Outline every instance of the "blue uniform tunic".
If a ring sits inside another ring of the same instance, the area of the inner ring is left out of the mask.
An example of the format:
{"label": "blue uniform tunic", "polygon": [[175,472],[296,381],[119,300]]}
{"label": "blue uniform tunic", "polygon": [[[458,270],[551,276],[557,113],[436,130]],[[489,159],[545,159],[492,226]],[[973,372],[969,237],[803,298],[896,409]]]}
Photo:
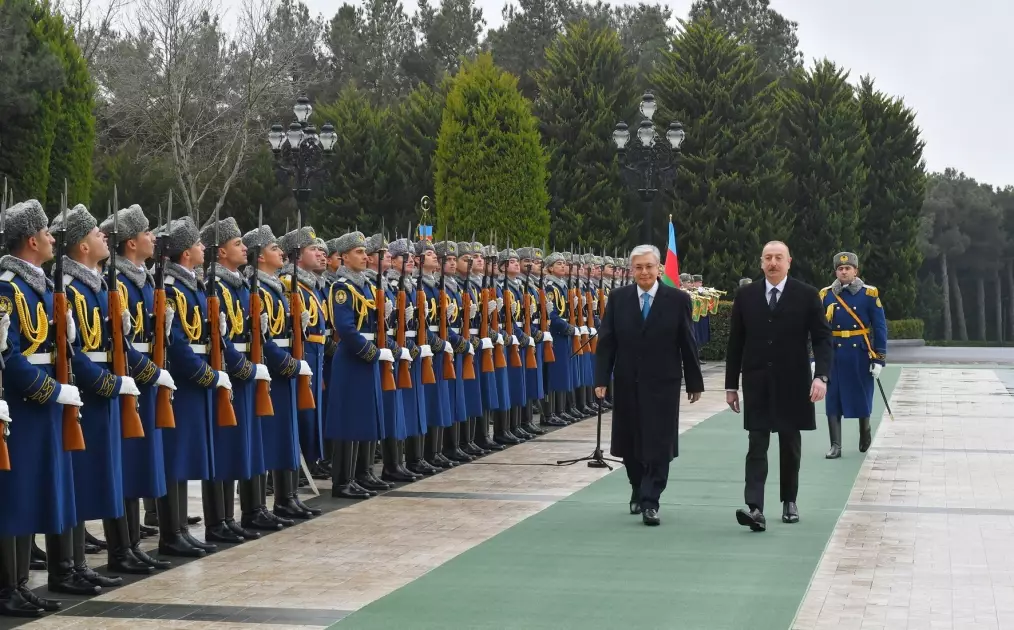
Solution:
{"label": "blue uniform tunic", "polygon": [[[512,405],[511,394],[507,367],[495,368],[495,379],[497,391],[497,411],[508,411]],[[501,344],[495,344],[500,346],[499,350],[494,348],[495,352],[502,351],[504,355],[506,364],[509,365],[509,353],[510,333],[505,328],[505,322],[503,316],[504,307],[502,306],[498,309],[499,326],[495,332],[500,336]],[[499,284],[494,284],[495,298],[502,303],[504,299],[502,288]]]}
{"label": "blue uniform tunic", "polygon": [[[499,399],[497,385],[497,374],[495,370],[490,372],[481,372],[481,358],[484,351],[476,350],[476,369],[480,392],[482,408],[484,412],[499,409]],[[497,331],[492,329],[492,317],[493,311],[489,310],[487,314],[487,333],[491,342],[496,338]],[[483,315],[483,305],[481,300],[477,303],[479,308],[477,316],[477,321],[480,331]],[[496,348],[494,344],[493,352],[495,361]],[[482,295],[481,286],[478,295]]]}
{"label": "blue uniform tunic", "polygon": [[208,333],[206,296],[203,287],[179,265],[170,262],[166,267],[166,279],[167,303],[175,310],[167,353],[169,369],[177,387],[173,397],[173,406],[176,428],[163,433],[163,439],[167,481],[208,480],[215,479],[213,426],[216,422],[213,410],[213,396],[219,380],[218,373],[209,366],[207,353]]}
{"label": "blue uniform tunic", "polygon": [[[406,345],[413,359],[410,368],[413,388],[401,391],[401,398],[407,436],[412,437],[425,435],[427,427],[425,394],[422,382],[422,362],[420,358],[420,347],[417,343],[418,323],[413,309],[413,316],[405,322],[406,334]],[[415,291],[410,288],[411,282],[406,277],[406,289],[405,296],[406,306],[415,306]],[[393,293],[397,298],[397,278],[388,281]]]}
{"label": "blue uniform tunic", "polygon": [[[304,359],[310,366],[312,372],[311,387],[316,405],[313,409],[298,411],[301,450],[308,463],[323,459],[323,406],[320,402],[324,396],[323,381],[324,337],[327,332],[324,310],[325,296],[321,296],[315,276],[300,268],[298,288],[304,311],[309,313],[309,322],[306,328],[303,346],[304,352]],[[282,276],[282,281],[287,291],[291,291],[291,275]]]}
{"label": "blue uniform tunic", "polygon": [[555,278],[551,279],[547,277],[545,287],[548,302],[547,307],[550,320],[550,331],[554,339],[553,344],[556,360],[547,367],[548,375],[548,387],[551,392],[570,392],[575,386],[572,373],[573,360],[571,358],[572,350],[572,337],[576,331],[568,322],[570,310],[566,287],[562,282]]}
{"label": "blue uniform tunic", "polygon": [[[527,402],[525,357],[527,351],[529,338],[524,329],[522,305],[523,289],[520,283],[514,284],[509,282],[506,290],[510,292],[511,299],[504,298],[504,309],[502,320],[506,326],[508,320],[513,324],[513,328],[504,334],[507,339],[505,348],[507,352],[508,362],[507,372],[511,406],[522,406]],[[512,352],[509,344],[511,344],[510,335],[519,341],[517,348],[521,359],[521,365],[517,367],[511,365],[510,357]],[[507,307],[511,307],[511,320],[507,318]]]}
{"label": "blue uniform tunic", "polygon": [[426,316],[430,337],[429,341],[434,354],[432,361],[436,383],[423,386],[427,403],[427,421],[429,427],[450,427],[454,422],[454,408],[450,383],[445,379],[443,374],[445,341],[454,346],[456,341],[460,342],[460,336],[455,335],[448,325],[447,331],[448,339],[444,340],[438,337],[440,312],[438,308],[439,290],[438,286],[429,286],[424,279],[423,284],[427,302],[426,307]]}
{"label": "blue uniform tunic", "polygon": [[[77,334],[73,345],[75,349],[71,362],[84,405],[81,409],[81,425],[86,449],[72,453],[76,509],[79,521],[117,518],[124,515],[121,414],[118,396],[122,380],[110,371],[111,340],[108,331],[108,295],[100,275],[93,274],[95,283],[100,287],[97,291],[78,278],[67,274],[64,278],[66,296],[77,327]],[[93,273],[78,264],[80,274]],[[77,264],[67,260],[65,264]]]}
{"label": "blue uniform tunic", "polygon": [[[827,414],[849,418],[869,418],[872,412],[875,383],[870,371],[872,362],[884,365],[886,353],[887,337],[886,321],[878,290],[871,286],[865,286],[854,294],[845,288],[836,296],[830,286],[821,290],[820,294],[833,335],[834,360],[828,385],[825,407]],[[861,321],[862,325],[850,314],[849,309]],[[841,299],[848,308],[842,305],[836,297]]]}
{"label": "blue uniform tunic", "polygon": [[539,293],[537,283],[537,279],[533,277],[529,281],[528,292],[534,309],[531,318],[531,328],[526,332],[536,340],[536,369],[526,369],[526,391],[530,400],[540,400],[545,396],[544,381],[544,340],[540,325]]}
{"label": "blue uniform tunic", "polygon": [[[473,277],[469,279],[467,289],[471,302],[475,309],[476,313],[475,317],[468,319],[469,342],[472,347],[472,360],[476,379],[468,380],[458,378],[463,389],[465,412],[466,416],[470,418],[481,416],[483,412],[482,390],[480,340],[478,334],[481,309],[480,286]],[[458,277],[458,284],[463,297],[466,288],[465,279]],[[465,318],[468,314],[462,313],[461,318]]]}
{"label": "blue uniform tunic", "polygon": [[145,437],[122,441],[123,492],[126,498],[133,499],[160,497],[166,495],[166,486],[163,450],[162,429],[156,428],[156,400],[158,388],[155,384],[160,371],[150,359],[150,351],[154,338],[154,284],[147,272],[134,275],[144,281],[140,286],[122,272],[117,276],[122,305],[131,315],[131,332],[128,339],[132,352],[128,352],[129,372],[141,393],[137,401]]}
{"label": "blue uniform tunic", "polygon": [[64,450],[62,432],[62,405],[56,403],[62,387],[54,380],[54,367],[50,358],[55,338],[54,330],[48,323],[53,303],[53,295],[40,268],[31,283],[4,264],[13,257],[5,256],[0,265],[4,270],[0,275],[0,312],[7,312],[11,319],[7,349],[3,356],[6,368],[3,375],[3,385],[11,416],[16,420],[11,426],[7,442],[12,470],[0,473],[0,494],[3,504],[0,514],[0,537],[40,534],[58,534],[78,523],[74,493],[74,478],[70,452]]}
{"label": "blue uniform tunic", "polygon": [[328,388],[328,416],[325,423],[325,434],[328,438],[343,441],[373,441],[385,438],[379,364],[379,351],[373,340],[374,336],[376,315],[371,286],[360,286],[341,276],[333,285],[327,302],[331,320],[338,338],[337,348],[332,362],[331,384]]}
{"label": "blue uniform tunic", "polygon": [[269,321],[264,347],[264,359],[272,379],[270,387],[274,416],[259,418],[265,469],[270,470],[295,470],[300,466],[299,433],[297,424],[296,379],[300,364],[288,352],[291,346],[290,323],[291,316],[287,300],[280,282],[265,281],[265,274],[261,272],[259,288],[264,309]]}
{"label": "blue uniform tunic", "polygon": [[461,307],[461,295],[458,288],[448,283],[445,290],[447,297],[447,311],[452,319],[448,325],[448,333],[454,353],[455,377],[447,383],[452,406],[452,416],[453,422],[458,423],[468,419],[465,401],[463,371],[463,361],[470,344],[461,335],[462,318]]}
{"label": "blue uniform tunic", "polygon": [[[407,433],[403,397],[403,391],[396,388],[391,391],[382,391],[384,426],[384,437],[403,440],[407,437]],[[386,347],[391,351],[396,361],[392,365],[392,371],[397,385],[397,373],[401,348],[395,340],[395,330],[388,326],[397,321],[393,307],[396,303],[397,295],[386,281],[380,280],[383,287],[382,298],[390,302],[392,309],[385,312],[386,322],[384,322],[387,343]],[[375,280],[370,283],[374,301],[376,305],[378,291],[378,284]]]}

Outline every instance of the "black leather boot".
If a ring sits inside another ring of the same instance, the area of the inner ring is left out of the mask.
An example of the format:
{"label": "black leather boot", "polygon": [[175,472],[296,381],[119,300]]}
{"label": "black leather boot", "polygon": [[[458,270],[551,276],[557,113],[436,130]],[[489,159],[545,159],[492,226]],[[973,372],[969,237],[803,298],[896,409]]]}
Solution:
{"label": "black leather boot", "polygon": [[403,474],[410,475],[416,478],[416,480],[421,479],[423,475],[412,472],[406,466],[405,450],[406,446],[406,442],[402,440],[396,442],[396,453],[397,459],[396,468]]}
{"label": "black leather boot", "polygon": [[47,612],[54,612],[60,610],[62,602],[52,599],[45,599],[38,596],[28,588],[32,550],[32,546],[36,546],[34,535],[16,537],[16,567],[17,587],[22,599],[30,604]]}
{"label": "black leather boot", "polygon": [[535,436],[543,435],[547,432],[537,426],[534,421],[534,409],[535,405],[533,401],[529,399],[526,403],[523,409],[522,424],[522,428],[527,432]]}
{"label": "black leather boot", "polygon": [[394,438],[388,438],[382,441],[383,461],[383,465],[381,477],[382,481],[389,482],[403,482],[407,483],[415,481],[422,477],[407,471],[403,472],[399,469],[400,459],[398,441]]}
{"label": "black leather boot", "polygon": [[86,530],[84,539],[85,543],[85,550],[86,554],[96,554],[106,550],[108,546],[107,542],[99,539]]}
{"label": "black leather boot", "polygon": [[510,410],[497,410],[493,412],[494,423],[493,428],[493,438],[497,443],[509,446],[521,443],[523,440],[513,434],[510,430],[509,426],[510,414]]}
{"label": "black leather boot", "polygon": [[75,573],[79,575],[92,584],[104,588],[109,588],[121,586],[123,581],[121,577],[107,577],[96,572],[88,566],[86,557],[85,548],[86,530],[83,521],[73,528],[72,532],[74,569]]}
{"label": "black leather boot", "polygon": [[306,520],[315,516],[309,511],[304,509],[296,499],[298,491],[298,472],[294,470],[282,470],[275,473],[275,489],[274,512],[281,517],[291,519]]}
{"label": "black leather boot", "polygon": [[576,393],[576,388],[566,393],[567,403],[567,414],[578,420],[582,420],[587,417],[579,408],[577,404]]}
{"label": "black leather boot", "polygon": [[443,427],[429,427],[425,443],[425,458],[431,465],[437,468],[444,469],[453,468],[459,464],[450,460],[443,456],[441,452],[443,443]]}
{"label": "black leather boot", "polygon": [[425,459],[424,454],[423,436],[411,436],[405,441],[406,453],[406,466],[412,473],[426,476],[430,476],[440,472],[441,469],[433,466]]}
{"label": "black leather boot", "polygon": [[505,446],[491,439],[489,435],[489,427],[492,415],[492,411],[485,411],[482,416],[475,419],[475,434],[474,441],[478,447],[490,452],[501,451],[505,449]]}
{"label": "black leather boot", "polygon": [[[40,617],[43,607],[34,605],[25,599],[19,589],[17,541],[14,537],[0,538],[0,616],[24,618]],[[26,558],[25,565],[27,574],[30,561],[30,543],[26,548]]]}
{"label": "black leather boot", "polygon": [[224,486],[225,482],[217,481],[202,481],[202,500],[205,523],[205,540],[210,543],[242,544],[246,540],[235,533],[227,526],[224,502],[225,491]]}
{"label": "black leather boot", "polygon": [[257,510],[263,522],[272,522],[285,527],[290,527],[294,525],[295,521],[281,517],[275,514],[267,508],[266,500],[268,495],[267,486],[273,475],[270,472],[257,476],[256,481]]}
{"label": "black leather boot", "polygon": [[152,567],[139,561],[131,552],[128,529],[128,524],[125,516],[119,518],[102,520],[103,530],[108,545],[107,556],[107,570],[113,572],[134,575],[149,575],[154,572]]}
{"label": "black leather boot", "polygon": [[[157,499],[153,498],[143,498],[143,505],[145,512],[143,520],[143,525],[150,527],[158,527],[158,522]],[[167,485],[172,482],[167,481]]]}
{"label": "black leather boot", "polygon": [[30,566],[30,570],[36,570],[45,571],[47,567],[47,555],[38,545],[33,535],[31,539]]}
{"label": "black leather boot", "polygon": [[487,451],[478,446],[475,442],[475,436],[477,420],[473,417],[469,417],[462,423],[462,427],[459,438],[459,448],[468,455],[474,458],[480,457],[488,453]]}
{"label": "black leather boot", "polygon": [[523,441],[527,441],[535,437],[522,428],[522,405],[517,405],[512,407],[511,408],[509,414],[509,431],[515,435],[519,439]]}
{"label": "black leather boot", "polygon": [[180,483],[167,479],[167,495],[156,500],[159,533],[158,554],[165,556],[200,558],[205,556],[207,552],[203,549],[190,544],[182,535],[181,516],[179,511],[180,499]]}
{"label": "black leather boot", "polygon": [[443,453],[446,458],[456,462],[463,463],[471,462],[474,458],[465,453],[460,447],[461,423],[457,421],[444,431],[443,449]]}
{"label": "black leather boot", "polygon": [[569,425],[579,420],[578,419],[570,415],[566,408],[567,392],[554,392],[553,397],[554,401],[555,415]]}
{"label": "black leather boot", "polygon": [[859,418],[860,437],[859,446],[859,451],[865,453],[871,445],[872,439],[870,417],[865,418]]}
{"label": "black leather boot", "polygon": [[346,441],[336,441],[333,448],[331,469],[332,473],[332,498],[366,499],[372,496],[369,492],[352,485],[355,466],[355,443]]}
{"label": "black leather boot", "polygon": [[321,509],[309,506],[302,501],[298,494],[298,490],[293,490],[290,498],[293,504],[311,517],[315,517],[323,514]]}
{"label": "black leather boot", "polygon": [[257,475],[253,479],[241,481],[239,485],[241,512],[241,525],[243,529],[255,531],[279,531],[284,528],[283,524],[267,516],[270,512],[260,509],[263,505],[260,490],[260,485],[263,480],[262,475]]}
{"label": "black leather boot", "polygon": [[74,551],[73,529],[69,529],[60,534],[46,534],[45,539],[48,577],[47,586],[51,592],[86,596],[98,595],[101,591],[101,587],[91,583],[74,570]]}
{"label": "black leather boot", "polygon": [[207,553],[212,553],[218,550],[217,545],[213,544],[209,541],[200,541],[190,533],[189,527],[193,519],[188,516],[188,485],[186,481],[182,481],[178,483],[179,490],[177,495],[178,503],[178,512],[180,520],[180,530],[182,538],[190,545],[203,550]]}
{"label": "black leather boot", "polygon": [[382,481],[373,474],[374,457],[374,453],[376,449],[375,442],[371,441],[357,443],[357,450],[356,464],[354,480],[357,484],[368,491],[379,492],[390,490],[392,486]]}
{"label": "black leather boot", "polygon": [[156,570],[166,570],[172,567],[170,562],[154,558],[140,548],[141,533],[140,516],[140,503],[138,499],[125,499],[126,536],[130,552],[137,561]]}
{"label": "black leather boot", "polygon": [[548,392],[546,396],[539,401],[540,411],[540,426],[558,427],[565,426],[568,424],[557,416],[553,404],[553,394]]}
{"label": "black leather boot", "polygon": [[827,418],[829,431],[830,443],[830,449],[825,455],[825,459],[836,459],[841,457],[841,443],[842,425],[840,416],[829,415]]}
{"label": "black leather boot", "polygon": [[[235,518],[235,492],[236,482],[228,481],[223,483],[224,496],[225,524],[234,534],[246,540],[255,540],[260,538],[260,533],[244,528]],[[253,480],[240,480],[241,515],[254,508],[252,502]],[[244,505],[244,496],[247,501]],[[245,486],[246,492],[242,490]]]}

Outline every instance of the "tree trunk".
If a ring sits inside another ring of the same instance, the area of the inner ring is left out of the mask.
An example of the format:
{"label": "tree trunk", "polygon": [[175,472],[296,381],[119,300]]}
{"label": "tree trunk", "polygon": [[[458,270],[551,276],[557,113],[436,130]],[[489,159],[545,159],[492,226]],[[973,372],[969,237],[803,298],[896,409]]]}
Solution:
{"label": "tree trunk", "polygon": [[955,303],[958,329],[958,339],[962,341],[968,341],[968,334],[964,308],[961,290],[958,278],[958,274],[956,268],[949,273],[952,281],[952,289]]}
{"label": "tree trunk", "polygon": [[[946,253],[941,253],[941,281],[943,296],[943,339],[950,342],[953,338],[953,333],[952,316],[950,294],[950,283],[948,271],[947,257]],[[1011,282],[1014,283],[1014,275],[1011,275]]]}
{"label": "tree trunk", "polygon": [[997,334],[997,339],[1001,344],[1004,340],[1003,299],[1002,284],[999,269],[994,271],[995,301],[996,330]]}
{"label": "tree trunk", "polygon": [[976,280],[977,303],[978,317],[978,328],[979,338],[983,341],[987,341],[986,316],[985,283],[983,276],[979,274]]}

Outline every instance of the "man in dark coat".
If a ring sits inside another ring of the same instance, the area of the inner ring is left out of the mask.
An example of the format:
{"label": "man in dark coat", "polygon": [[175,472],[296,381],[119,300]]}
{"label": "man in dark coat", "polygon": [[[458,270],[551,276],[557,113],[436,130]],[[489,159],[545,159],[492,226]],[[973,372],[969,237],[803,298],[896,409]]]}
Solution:
{"label": "man in dark coat", "polygon": [[[765,531],[764,488],[768,470],[767,453],[771,433],[779,433],[780,487],[784,523],[796,523],[799,518],[796,502],[801,449],[801,431],[810,431],[816,428],[814,404],[825,397],[832,356],[831,333],[818,292],[814,287],[788,277],[791,259],[788,247],[782,242],[770,242],[764,248],[761,259],[765,280],[740,287],[733,304],[726,360],[726,381],[727,401],[732,411],[740,412],[739,383],[742,372],[744,399],[744,428],[749,431],[749,446],[746,462],[745,501],[748,507],[737,511],[737,522],[756,531]],[[811,374],[807,341],[811,343],[816,366]]]}
{"label": "man in dark coat", "polygon": [[691,298],[685,293],[658,282],[659,250],[652,246],[639,246],[631,253],[631,264],[636,283],[612,290],[598,335],[599,340],[596,358],[595,395],[602,400],[612,379],[614,398],[611,444],[611,455],[622,457],[633,490],[629,506],[631,514],[641,513],[645,525],[659,525],[659,498],[666,485],[670,463],[678,453],[678,426],[681,382],[685,374],[689,402],[693,403],[700,399],[704,386],[693,329]]}

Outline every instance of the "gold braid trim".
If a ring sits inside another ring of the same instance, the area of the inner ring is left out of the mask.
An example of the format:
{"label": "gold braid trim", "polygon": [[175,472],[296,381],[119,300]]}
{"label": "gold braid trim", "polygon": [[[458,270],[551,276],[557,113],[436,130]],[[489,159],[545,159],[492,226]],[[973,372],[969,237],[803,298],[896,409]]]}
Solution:
{"label": "gold braid trim", "polygon": [[348,290],[353,295],[353,311],[358,315],[358,319],[356,325],[357,330],[361,330],[370,309],[375,309],[375,300],[369,300],[363,294],[358,292],[352,284],[342,284],[341,287]]}
{"label": "gold braid trim", "polygon": [[306,307],[307,300],[303,299],[304,308],[309,312],[308,328],[317,326],[318,322],[321,317],[322,307],[320,301],[315,292],[299,282],[300,296],[302,300],[302,292],[305,291],[309,297],[309,308]]}
{"label": "gold braid trim", "polygon": [[130,313],[129,296],[126,286],[122,281],[117,281],[118,289],[120,294],[121,304],[125,312],[130,314],[131,332],[131,340],[143,340],[144,326],[144,322],[145,318],[143,300],[139,301],[136,305],[136,315]]}
{"label": "gold braid trim", "polygon": [[97,394],[103,397],[110,398],[113,396],[117,381],[117,376],[107,372],[96,382],[100,384],[97,389]]}
{"label": "gold braid trim", "polygon": [[102,340],[101,316],[98,307],[94,307],[90,323],[88,320],[87,307],[87,300],[83,294],[72,287],[67,287],[74,292],[74,297],[73,301],[77,316],[79,333],[82,341],[82,350],[85,352],[90,352],[100,348]]}
{"label": "gold braid trim", "polygon": [[148,384],[154,380],[157,376],[158,369],[152,361],[148,361],[145,369],[134,377],[136,382],[142,384]]}
{"label": "gold braid trim", "polygon": [[[16,283],[10,282],[14,292],[15,300],[21,325],[21,332],[31,343],[27,349],[23,350],[24,355],[33,355],[47,339],[49,323],[44,304],[41,300],[36,304],[36,316],[37,326],[33,326],[30,310],[26,298]],[[38,401],[45,403],[44,399]]]}
{"label": "gold braid trim", "polygon": [[220,282],[222,296],[227,316],[230,321],[230,333],[229,338],[231,339],[243,334],[244,330],[244,315],[239,300],[234,300],[230,291]]}
{"label": "gold braid trim", "polygon": [[176,291],[176,298],[178,318],[188,338],[192,343],[200,340],[202,332],[202,320],[199,305],[193,306],[193,318],[192,322],[187,322],[187,303],[185,295],[178,288]]}
{"label": "gold braid trim", "polygon": [[52,378],[48,376],[44,376],[42,386],[32,394],[28,396],[28,400],[42,404],[46,404],[50,399],[54,393],[56,388],[56,381]]}
{"label": "gold braid trim", "polygon": [[201,377],[197,381],[198,386],[209,388],[214,381],[217,373],[205,364],[201,367],[202,373]]}
{"label": "gold braid trim", "polygon": [[264,312],[268,315],[269,325],[269,333],[273,338],[279,336],[283,333],[285,325],[285,318],[284,305],[280,299],[278,302],[277,314],[274,307],[275,303],[271,295],[267,290],[261,289],[262,297],[262,302],[264,306]]}

